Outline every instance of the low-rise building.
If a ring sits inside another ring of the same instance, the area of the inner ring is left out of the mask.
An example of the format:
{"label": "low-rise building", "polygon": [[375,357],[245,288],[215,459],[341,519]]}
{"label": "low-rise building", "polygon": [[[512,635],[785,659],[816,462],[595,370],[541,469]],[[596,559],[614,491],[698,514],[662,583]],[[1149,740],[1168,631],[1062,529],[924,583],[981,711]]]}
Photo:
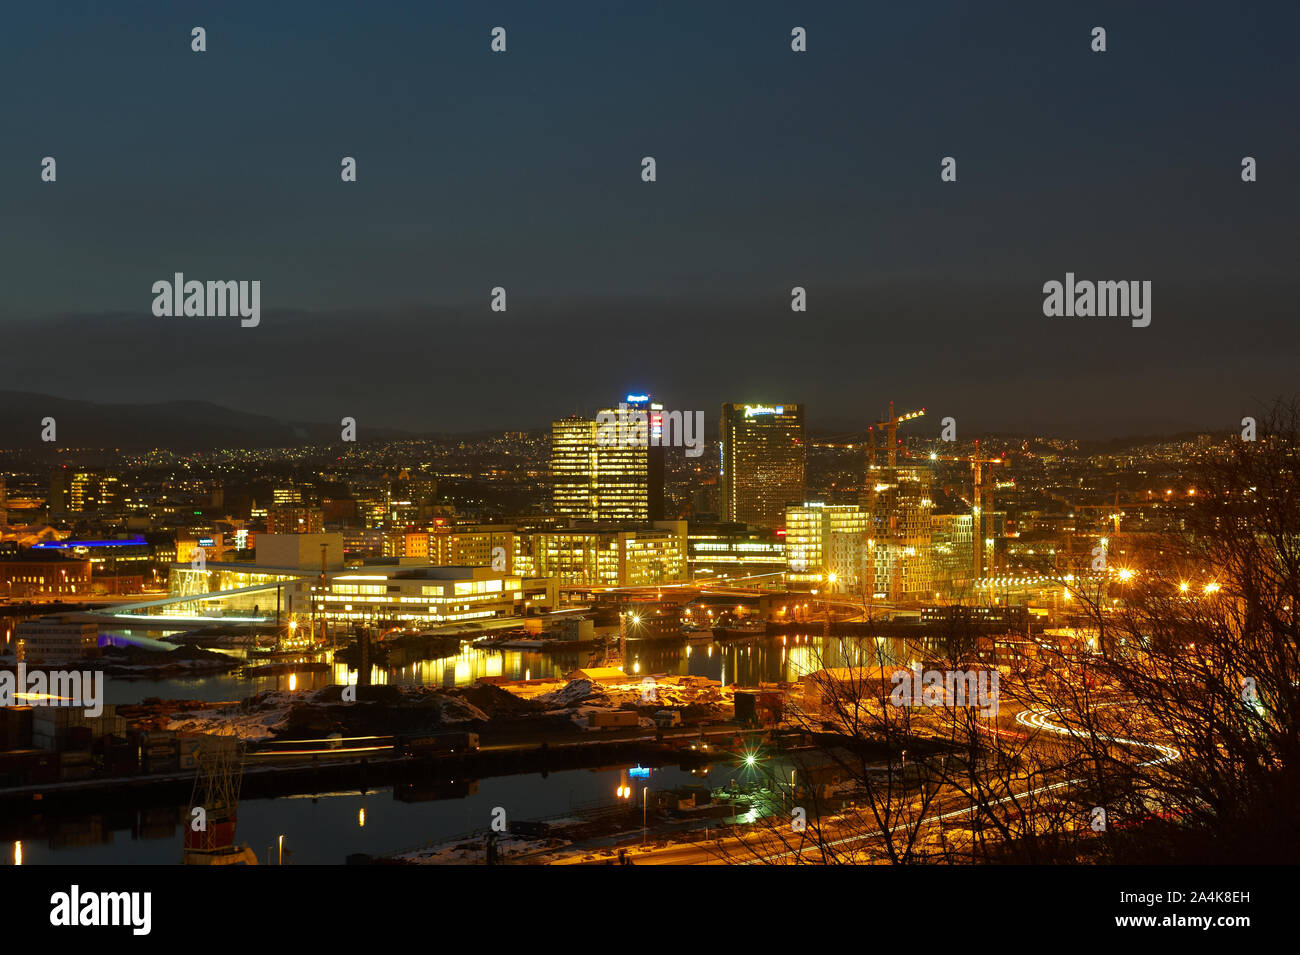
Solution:
{"label": "low-rise building", "polygon": [[0,559],[0,599],[17,599],[52,596],[61,598],[83,596],[91,591],[92,562],[88,559],[75,559],[21,551],[12,556]]}
{"label": "low-rise building", "polygon": [[699,523],[691,521],[687,537],[687,558],[689,577],[692,581],[720,577],[757,577],[780,574],[786,570],[786,539],[775,532],[735,523]]}
{"label": "low-rise building", "polygon": [[554,606],[558,593],[553,581],[525,580],[483,567],[440,567],[399,563],[394,565],[370,564],[330,575],[323,592],[314,587],[310,599],[310,609],[329,620],[347,622],[390,621],[424,624],[466,622],[513,616],[523,612],[526,603],[536,607]]}
{"label": "low-rise building", "polygon": [[98,627],[95,623],[74,622],[65,615],[48,615],[35,620],[27,620],[18,624],[15,633],[20,659],[30,664],[51,664],[76,662],[98,654]]}

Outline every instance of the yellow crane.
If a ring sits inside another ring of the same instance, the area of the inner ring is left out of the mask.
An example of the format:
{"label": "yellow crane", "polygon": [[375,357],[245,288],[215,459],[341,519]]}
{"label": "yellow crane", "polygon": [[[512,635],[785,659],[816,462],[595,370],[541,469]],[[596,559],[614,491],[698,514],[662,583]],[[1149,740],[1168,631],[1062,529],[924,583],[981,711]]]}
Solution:
{"label": "yellow crane", "polygon": [[877,422],[868,428],[869,448],[869,467],[874,470],[877,466],[876,457],[875,429],[880,428],[886,430],[888,445],[888,466],[892,468],[896,466],[897,454],[897,429],[899,424],[925,415],[925,408],[896,416],[894,410],[894,404],[891,400],[889,410],[889,416],[886,420]]}
{"label": "yellow crane", "polygon": [[932,454],[930,459],[959,462],[968,462],[971,466],[973,482],[972,507],[972,584],[985,575],[984,557],[986,542],[992,530],[990,522],[993,505],[994,481],[986,481],[984,471],[985,466],[1007,463],[1007,459],[1002,457],[988,457],[981,455],[977,440],[975,452],[969,455],[947,456]]}

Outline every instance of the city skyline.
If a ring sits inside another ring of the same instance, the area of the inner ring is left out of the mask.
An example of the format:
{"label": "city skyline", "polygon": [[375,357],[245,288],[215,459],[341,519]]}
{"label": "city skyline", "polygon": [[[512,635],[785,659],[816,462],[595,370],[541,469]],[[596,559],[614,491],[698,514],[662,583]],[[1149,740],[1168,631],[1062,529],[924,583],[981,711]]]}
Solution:
{"label": "city skyline", "polygon": [[232,906],[193,867],[275,865],[268,926],[335,941],[323,866],[374,866],[351,928],[372,944],[429,903],[411,866],[848,865],[901,898],[939,869],[983,866],[975,900],[1012,923],[998,938],[1048,940],[1067,897],[1082,927],[1262,928],[1277,901],[1260,866],[1296,862],[1300,839],[1300,390],[1296,384],[1300,182],[1298,6],[1185,0],[889,4],[576,0],[563,4],[139,0],[128,7],[72,0],[13,9],[0,36],[7,146],[0,154],[0,349],[0,860],[19,928],[103,927],[189,942]]}

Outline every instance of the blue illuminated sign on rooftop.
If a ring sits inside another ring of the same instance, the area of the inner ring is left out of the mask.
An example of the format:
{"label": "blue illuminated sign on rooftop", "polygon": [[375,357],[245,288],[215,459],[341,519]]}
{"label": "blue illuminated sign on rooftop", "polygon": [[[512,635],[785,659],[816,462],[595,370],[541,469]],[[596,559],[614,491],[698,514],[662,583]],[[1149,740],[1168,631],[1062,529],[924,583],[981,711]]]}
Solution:
{"label": "blue illuminated sign on rooftop", "polygon": [[33,545],[33,549],[70,549],[82,547],[88,547],[138,546],[146,544],[145,538],[99,540],[81,540],[51,541],[41,542]]}

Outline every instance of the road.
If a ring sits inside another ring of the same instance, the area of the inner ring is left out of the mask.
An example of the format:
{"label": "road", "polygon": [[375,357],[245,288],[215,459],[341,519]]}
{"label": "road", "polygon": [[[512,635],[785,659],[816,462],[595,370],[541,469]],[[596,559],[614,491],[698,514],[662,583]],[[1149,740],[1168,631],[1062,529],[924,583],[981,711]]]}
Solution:
{"label": "road", "polygon": [[[828,820],[823,822],[820,839],[810,837],[807,846],[798,845],[796,834],[780,835],[762,831],[739,837],[728,837],[706,843],[688,844],[680,843],[627,850],[631,863],[641,865],[756,864],[817,862],[827,849],[839,856],[859,850],[865,851],[879,844],[885,832],[882,828],[864,828],[861,815],[845,821]],[[1031,731],[1080,736],[1084,734],[1053,722],[1046,709],[1024,709],[1015,714],[1015,722]],[[1110,736],[1101,736],[1111,742],[1154,750],[1155,757],[1138,764],[1145,767],[1180,759],[1179,750],[1163,744]],[[891,832],[905,832],[911,828],[924,828],[972,814],[973,803],[928,815],[918,822],[906,821],[890,828]],[[988,803],[995,806],[1068,788],[1084,782],[1083,776],[1028,788]],[[554,864],[606,864],[607,859],[598,857],[589,861],[580,856],[555,860]]]}

